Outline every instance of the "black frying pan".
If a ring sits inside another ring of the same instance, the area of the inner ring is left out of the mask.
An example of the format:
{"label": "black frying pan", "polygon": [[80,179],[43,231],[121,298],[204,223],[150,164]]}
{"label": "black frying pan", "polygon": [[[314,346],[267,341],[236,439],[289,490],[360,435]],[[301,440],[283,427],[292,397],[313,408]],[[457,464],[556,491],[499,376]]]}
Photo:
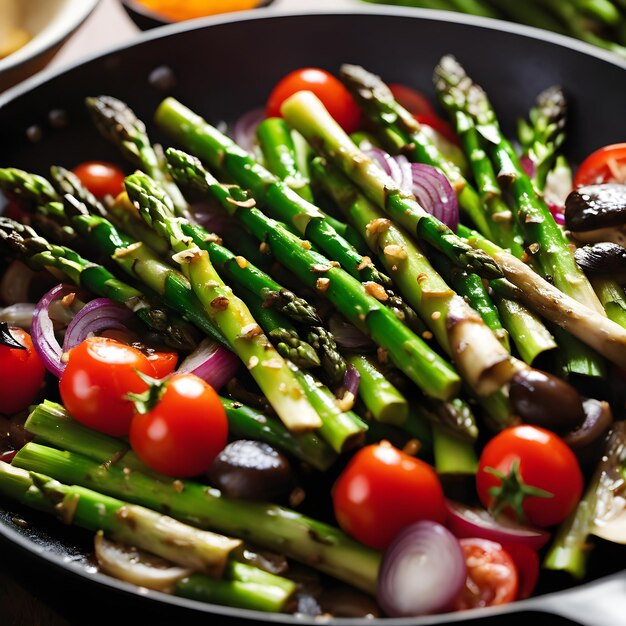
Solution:
{"label": "black frying pan", "polygon": [[[289,70],[304,66],[320,66],[335,72],[342,62],[359,63],[384,76],[387,81],[414,84],[431,95],[431,72],[443,53],[453,53],[487,89],[507,131],[512,134],[516,118],[525,114],[538,92],[555,82],[565,86],[571,105],[568,154],[576,162],[599,146],[626,140],[624,105],[626,64],[588,46],[563,37],[493,21],[438,12],[380,9],[307,15],[266,12],[209,19],[196,26],[177,25],[145,34],[132,45],[120,48],[61,73],[51,73],[35,78],[0,97],[0,163],[45,172],[52,162],[71,167],[81,161],[95,159],[118,160],[118,154],[99,137],[88,120],[82,102],[86,95],[109,93],[125,100],[147,121],[166,92],[178,98],[213,122],[235,119],[240,114],[263,103],[272,85]],[[197,603],[153,592],[141,593],[137,588],[94,572],[84,557],[91,550],[90,536],[0,499],[0,536],[3,540],[4,563],[16,568],[16,574],[58,607],[73,608],[78,623],[99,623],[98,616],[117,614],[117,620],[129,617],[128,609],[141,611],[142,621],[153,624],[178,622],[231,623],[254,620],[264,623],[317,623],[310,620],[281,615],[268,615]],[[537,613],[563,615],[585,625],[612,626],[626,623],[626,573],[621,562],[626,551],[617,546],[597,546],[586,583],[569,590],[563,580],[547,580],[539,597],[497,609],[385,622],[392,625],[437,624],[478,619],[483,623],[521,624],[537,618]],[[173,69],[177,85],[164,91],[148,82],[149,73],[162,64]],[[56,108],[67,112],[69,126],[60,130],[49,123],[48,113]],[[25,130],[33,125],[41,128],[41,139],[35,143],[28,141]],[[25,529],[12,521],[16,512],[29,523]],[[550,624],[571,623],[550,616]],[[372,624],[368,621],[350,620],[351,624]],[[330,620],[337,625],[347,620]]]}

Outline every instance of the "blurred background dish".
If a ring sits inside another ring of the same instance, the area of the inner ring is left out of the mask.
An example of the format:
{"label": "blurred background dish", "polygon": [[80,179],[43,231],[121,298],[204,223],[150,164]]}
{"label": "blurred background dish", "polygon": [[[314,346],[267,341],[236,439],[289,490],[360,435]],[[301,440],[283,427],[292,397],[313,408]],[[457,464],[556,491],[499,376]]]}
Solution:
{"label": "blurred background dish", "polygon": [[511,21],[551,31],[576,38],[610,51],[626,60],[626,0],[432,0],[361,0],[364,2],[409,7],[446,10]]}
{"label": "blurred background dish", "polygon": [[138,27],[144,30],[175,22],[228,12],[248,10],[269,6],[274,0],[187,0],[183,2],[179,0],[120,0],[128,14]]}
{"label": "blurred background dish", "polygon": [[22,80],[43,68],[68,38],[84,21],[97,4],[99,0],[0,0],[0,91],[5,89]]}

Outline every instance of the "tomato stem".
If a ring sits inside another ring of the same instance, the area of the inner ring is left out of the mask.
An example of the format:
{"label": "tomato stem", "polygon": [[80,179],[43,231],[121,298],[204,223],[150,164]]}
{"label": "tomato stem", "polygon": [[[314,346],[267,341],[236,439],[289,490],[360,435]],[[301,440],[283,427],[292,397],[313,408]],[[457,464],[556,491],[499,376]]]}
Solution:
{"label": "tomato stem", "polygon": [[492,515],[497,518],[507,506],[511,507],[515,513],[519,522],[524,523],[526,517],[523,509],[523,505],[526,497],[552,498],[554,494],[540,488],[525,483],[520,472],[519,459],[516,459],[512,464],[507,474],[492,467],[485,467],[485,471],[495,476],[501,480],[501,485],[489,488],[488,492],[493,498],[492,504],[489,508]]}

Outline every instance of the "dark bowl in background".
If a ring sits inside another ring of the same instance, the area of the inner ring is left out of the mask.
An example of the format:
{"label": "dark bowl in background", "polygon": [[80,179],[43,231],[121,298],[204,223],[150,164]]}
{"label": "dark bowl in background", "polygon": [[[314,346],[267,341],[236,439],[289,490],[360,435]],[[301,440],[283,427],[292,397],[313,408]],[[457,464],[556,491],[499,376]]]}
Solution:
{"label": "dark bowl in background", "polygon": [[[42,74],[0,96],[0,165],[20,167],[45,174],[51,163],[72,167],[83,160],[120,160],[117,150],[99,136],[84,108],[86,95],[109,94],[125,100],[148,123],[153,140],[167,142],[150,123],[156,106],[167,95],[173,95],[212,122],[232,121],[245,112],[263,104],[276,81],[290,70],[313,65],[336,72],[341,62],[360,63],[389,80],[415,86],[434,99],[430,75],[442,54],[453,53],[487,90],[507,133],[513,135],[517,118],[526,115],[538,92],[555,83],[562,83],[570,102],[570,131],[566,149],[571,161],[579,161],[598,147],[626,139],[626,116],[622,115],[626,63],[575,40],[516,25],[444,12],[376,8],[353,12],[286,14],[271,10],[232,14],[170,26],[144,34],[133,42],[64,71]],[[121,598],[143,612],[163,616],[152,623],[165,623],[165,614],[239,624],[246,620],[267,623],[316,624],[314,619],[253,613],[174,598],[155,592],[141,592],[138,588],[85,569],[85,552],[89,551],[91,536],[78,530],[61,527],[57,522],[0,498],[0,539],[4,539],[6,553],[28,553],[28,558],[13,558],[40,564],[29,568],[26,580],[41,592],[55,582],[56,603],[68,611],[98,606],[98,616],[114,612]],[[389,626],[409,626],[479,620],[492,624],[520,624],[535,620],[553,625],[568,623],[553,614],[565,615],[587,626],[617,626],[626,614],[626,572],[622,547],[599,543],[590,562],[588,579],[577,586],[547,577],[538,597],[492,609],[445,615],[385,621]],[[168,86],[148,80],[155,69],[166,65],[174,79]],[[50,123],[49,111],[64,110],[70,123],[62,129]],[[330,620],[323,623],[371,626],[371,620]],[[36,125],[42,130],[36,143],[29,141],[26,130]],[[15,511],[30,523],[24,528],[11,522]],[[94,595],[111,597],[111,602],[94,604]],[[69,582],[66,589],[59,583],[64,572]],[[81,594],[72,593],[72,586],[81,583]]]}
{"label": "dark bowl in background", "polygon": [[[137,0],[120,0],[121,4],[131,19],[141,30],[147,30],[169,24],[174,23],[174,21],[159,13],[150,9]],[[259,0],[258,5],[254,10],[269,6],[275,0]]]}

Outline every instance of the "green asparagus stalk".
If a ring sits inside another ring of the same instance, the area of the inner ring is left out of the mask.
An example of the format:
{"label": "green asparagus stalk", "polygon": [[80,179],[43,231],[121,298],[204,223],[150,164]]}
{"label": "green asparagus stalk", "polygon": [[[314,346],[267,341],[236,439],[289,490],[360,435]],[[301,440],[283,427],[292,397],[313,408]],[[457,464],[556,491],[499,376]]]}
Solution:
{"label": "green asparagus stalk", "polygon": [[[57,201],[59,197],[49,183],[40,177],[23,171],[8,168],[0,170],[0,188],[19,195],[29,194],[29,198],[42,210],[62,225],[67,224],[88,241],[97,253],[112,260],[125,272],[134,279],[140,281],[162,298],[165,304],[222,345],[226,345],[226,341],[207,316],[192,290],[186,278],[179,272],[165,263],[145,245],[124,234],[105,218],[98,215],[91,215],[86,205],[67,193],[62,199],[63,203]],[[44,192],[42,196],[37,195],[38,191],[44,187]]]}
{"label": "green asparagus stalk", "polygon": [[623,474],[626,461],[626,430],[624,422],[615,422],[612,432],[608,439],[605,452],[592,479],[591,480],[583,497],[576,508],[560,527],[545,557],[543,565],[547,569],[564,571],[579,579],[584,577],[587,557],[589,553],[588,537],[593,531],[600,507],[607,509],[607,505],[623,483]]}
{"label": "green asparagus stalk", "polygon": [[328,298],[345,317],[387,351],[391,360],[428,394],[440,398],[447,399],[456,395],[461,380],[448,363],[430,349],[425,343],[402,324],[391,311],[382,305],[369,293],[378,293],[379,284],[372,287],[364,286],[346,272],[310,248],[310,244],[298,238],[276,221],[272,220],[255,208],[253,200],[240,188],[222,185],[204,169],[198,160],[184,153],[170,149],[166,153],[175,178],[180,183],[192,184],[200,191],[214,196],[230,214],[236,217],[261,241],[269,247],[276,258],[295,274],[307,286]]}
{"label": "green asparagus stalk", "polygon": [[505,349],[510,352],[509,336],[507,331],[503,328],[498,311],[481,278],[475,274],[471,274],[458,268],[449,266],[446,259],[436,251],[432,251],[430,257],[444,279],[458,294],[464,298],[473,309],[477,311],[485,323],[493,332]]}
{"label": "green asparagus stalk", "polygon": [[365,282],[370,281],[378,284],[389,285],[389,279],[378,272],[374,265],[335,231],[318,208],[302,198],[286,184],[257,163],[250,155],[192,111],[172,98],[168,98],[160,104],[155,116],[160,127],[187,149],[208,163],[210,167],[225,171],[238,185],[249,190],[265,211],[271,211],[271,217],[285,223],[288,228],[308,239],[332,259],[340,263],[342,267],[354,277]]}
{"label": "green asparagus stalk", "polygon": [[65,523],[74,524],[92,531],[102,530],[115,541],[140,548],[177,564],[219,578],[223,573],[230,553],[242,545],[241,541],[188,526],[147,508],[127,503],[78,486],[68,486],[40,474],[25,471],[0,461],[0,493],[42,511],[55,514]]}
{"label": "green asparagus stalk", "polygon": [[601,277],[593,277],[589,279],[602,304],[609,319],[620,325],[621,327],[626,328],[626,294],[623,287],[613,280],[609,278]]}
{"label": "green asparagus stalk", "polygon": [[360,374],[359,395],[366,407],[377,421],[402,426],[407,420],[409,409],[409,405],[406,399],[401,393],[385,376],[373,359],[363,355],[349,355],[348,360]]}
{"label": "green asparagus stalk", "polygon": [[196,343],[195,332],[182,320],[175,319],[169,311],[134,287],[118,279],[103,266],[86,260],[69,248],[50,244],[30,227],[16,222],[8,218],[0,217],[0,244],[10,255],[20,259],[36,270],[52,268],[59,272],[77,285],[98,296],[109,298],[127,307],[136,314],[138,318],[150,328],[163,335],[168,345],[185,350],[192,350]]}
{"label": "green asparagus stalk", "polygon": [[439,344],[453,359],[464,379],[472,389],[482,396],[488,395],[500,389],[512,376],[515,366],[508,353],[476,312],[444,282],[418,247],[404,232],[385,217],[384,213],[355,188],[339,172],[332,170],[323,160],[317,159],[311,164],[314,176],[347,215],[354,226],[363,235],[371,249],[379,258],[408,302],[413,306],[433,333]]}
{"label": "green asparagus stalk", "polygon": [[505,17],[513,21],[562,34],[567,34],[565,26],[540,6],[536,6],[534,2],[510,2],[510,0],[491,0],[489,1],[504,13]]}
{"label": "green asparagus stalk", "polygon": [[499,277],[501,273],[497,266],[483,255],[476,255],[471,248],[446,226],[420,206],[411,196],[407,196],[391,178],[370,158],[364,154],[334,120],[317,97],[311,92],[298,92],[283,103],[282,112],[287,122],[302,134],[364,192],[367,197],[419,240],[423,239],[445,254],[453,264],[469,269],[487,278]]}
{"label": "green asparagus stalk", "polygon": [[264,307],[262,301],[253,294],[241,292],[237,293],[245,303],[254,318],[261,327],[281,356],[291,361],[299,368],[308,369],[320,366],[320,360],[314,348],[301,338],[295,326],[284,316],[270,307]]}
{"label": "green asparagus stalk", "polygon": [[86,104],[98,129],[104,137],[119,147],[124,157],[136,166],[144,171],[158,183],[168,195],[173,203],[177,214],[188,219],[191,217],[188,204],[180,191],[170,176],[163,158],[159,158],[148,137],[145,125],[125,103],[111,96],[86,97]]}
{"label": "green asparagus stalk", "polygon": [[298,432],[319,428],[323,423],[304,395],[301,387],[285,361],[274,348],[245,305],[222,280],[211,263],[207,252],[198,248],[182,231],[181,219],[172,216],[166,204],[167,197],[149,177],[141,172],[126,177],[125,184],[129,197],[138,207],[146,222],[169,243],[174,254],[171,258],[180,266],[207,314],[223,334],[232,350],[239,356],[282,421],[289,429]]}
{"label": "green asparagus stalk", "polygon": [[490,222],[486,217],[480,196],[464,177],[460,169],[445,156],[432,141],[428,133],[407,110],[396,101],[391,91],[381,78],[358,66],[344,65],[341,69],[341,77],[361,107],[368,120],[373,124],[388,149],[395,153],[404,152],[412,161],[425,163],[439,168],[447,177],[455,189],[461,208],[480,232],[491,238]]}
{"label": "green asparagus stalk", "polygon": [[315,309],[304,300],[282,286],[266,273],[258,268],[245,257],[234,254],[220,244],[209,234],[202,227],[183,222],[181,226],[184,234],[192,239],[193,243],[199,248],[208,252],[212,263],[225,279],[249,291],[264,301],[264,306],[272,308],[299,323],[314,326],[321,325],[321,321]]}
{"label": "green asparagus stalk", "polygon": [[459,226],[459,233],[471,244],[493,256],[503,270],[506,280],[496,280],[491,283],[504,297],[520,302],[551,322],[567,331],[610,360],[622,367],[626,366],[626,330],[595,309],[589,308],[562,292],[540,276],[524,263],[475,231]]}
{"label": "green asparagus stalk", "polygon": [[529,113],[529,120],[518,120],[518,135],[524,153],[534,165],[535,171],[531,178],[537,192],[541,194],[545,186],[547,175],[552,168],[558,155],[558,151],[565,139],[564,127],[566,123],[567,103],[562,89],[558,86],[552,86],[540,93],[535,104]]}
{"label": "green asparagus stalk", "polygon": [[503,326],[507,329],[522,360],[531,366],[540,354],[557,349],[557,345],[552,335],[536,314],[518,302],[502,297],[497,292],[494,296]]}
{"label": "green asparagus stalk", "polygon": [[479,126],[482,135],[489,137],[488,150],[499,171],[499,178],[507,178],[514,201],[515,214],[526,244],[531,250],[543,276],[550,276],[557,288],[586,306],[603,313],[603,309],[588,281],[576,263],[569,243],[545,204],[535,193],[531,181],[522,169],[514,149],[502,134],[494,112],[483,90],[471,80],[464,70],[452,56],[445,56],[435,70],[436,84],[441,100],[471,116]]}
{"label": "green asparagus stalk", "polygon": [[307,329],[307,339],[320,357],[321,363],[331,385],[339,386],[343,381],[346,371],[346,364],[345,360],[339,351],[335,340],[332,334],[323,325],[312,326]]}
{"label": "green asparagus stalk", "polygon": [[57,480],[90,488],[159,511],[167,510],[168,514],[182,521],[187,521],[201,528],[212,528],[220,532],[242,537],[256,544],[307,564],[369,593],[375,593],[380,554],[350,539],[339,530],[284,507],[265,503],[226,499],[217,490],[189,481],[176,481],[171,486],[155,481],[139,472],[126,472],[114,465],[104,467],[77,454],[55,450],[30,442],[19,451],[13,462],[15,466],[49,475]]}
{"label": "green asparagus stalk", "polygon": [[435,467],[439,474],[475,474],[478,467],[478,462],[477,455],[472,442],[460,439],[456,437],[448,431],[437,425],[433,425],[433,451]]}
{"label": "green asparagus stalk", "polygon": [[301,172],[297,163],[295,147],[290,130],[282,118],[267,118],[260,123],[257,129],[257,134],[260,146],[267,169],[285,183],[306,201],[313,203],[313,194],[308,180]]}
{"label": "green asparagus stalk", "polygon": [[[28,417],[25,427],[32,434],[54,447],[83,455],[101,464],[108,465],[115,463],[132,471],[139,471],[169,483],[167,478],[149,471],[130,449],[127,443],[90,429],[75,421],[61,405],[47,400],[35,407]],[[326,444],[314,433],[307,433],[295,437],[276,419],[231,399],[220,397],[220,401],[226,413],[230,432],[234,437],[260,440],[273,446],[321,471],[326,471],[336,461],[336,456]]]}
{"label": "green asparagus stalk", "polygon": [[291,368],[303,389],[307,398],[319,416],[323,425],[316,431],[338,454],[362,444],[367,426],[351,411],[343,411],[338,405],[333,393],[312,375],[301,370],[311,367],[319,366],[320,362],[314,349],[300,338],[295,328],[289,325],[284,318],[270,309],[264,308],[259,300],[252,296],[248,299],[244,299],[252,314],[273,342],[278,352],[294,366]]}

